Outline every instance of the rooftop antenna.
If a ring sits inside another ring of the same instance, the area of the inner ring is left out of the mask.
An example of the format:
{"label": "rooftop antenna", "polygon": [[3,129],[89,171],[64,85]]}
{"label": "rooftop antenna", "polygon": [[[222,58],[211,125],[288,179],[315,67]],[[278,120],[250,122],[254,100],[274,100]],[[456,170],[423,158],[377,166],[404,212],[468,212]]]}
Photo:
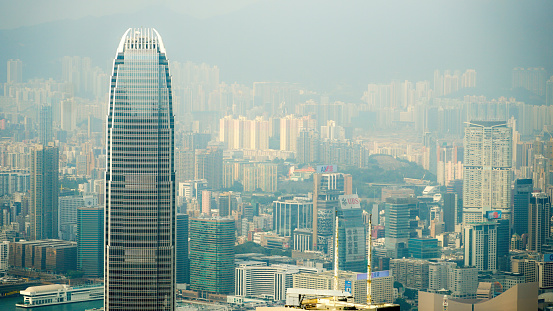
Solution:
{"label": "rooftop antenna", "polygon": [[372,288],[371,289],[372,273],[371,269],[372,255],[372,214],[369,215],[368,237],[368,248],[367,269],[367,291],[366,295],[367,299],[367,305],[371,306],[372,304],[372,296],[371,292]]}

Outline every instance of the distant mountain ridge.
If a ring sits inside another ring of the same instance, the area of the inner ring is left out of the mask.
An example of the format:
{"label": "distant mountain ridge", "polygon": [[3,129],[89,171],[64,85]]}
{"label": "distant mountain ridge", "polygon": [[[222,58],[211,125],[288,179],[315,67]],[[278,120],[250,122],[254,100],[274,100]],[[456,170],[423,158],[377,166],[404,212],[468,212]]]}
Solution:
{"label": "distant mountain ridge", "polygon": [[470,0],[453,3],[429,1],[313,1],[272,0],[258,2],[235,12],[205,19],[198,19],[170,11],[161,6],[152,7],[136,13],[58,21],[29,27],[0,31],[0,82],[6,82],[6,61],[12,57],[24,60],[24,77],[61,77],[61,57],[68,55],[90,56],[95,64],[107,70],[121,36],[128,27],[155,27],[163,37],[170,60],[201,62],[219,66],[222,81],[249,84],[255,81],[286,81],[302,83],[316,90],[330,92],[337,88],[352,90],[359,98],[368,83],[387,83],[392,79],[417,81],[425,79],[431,81],[434,68],[458,70],[473,68],[478,72],[477,84],[492,88],[509,88],[512,67],[544,67],[553,75],[553,1],[484,1]]}

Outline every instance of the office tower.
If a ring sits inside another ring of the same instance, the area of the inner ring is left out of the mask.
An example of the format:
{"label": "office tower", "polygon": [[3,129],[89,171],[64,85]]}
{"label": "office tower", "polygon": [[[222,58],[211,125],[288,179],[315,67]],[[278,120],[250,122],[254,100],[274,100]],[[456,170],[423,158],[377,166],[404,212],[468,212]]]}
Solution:
{"label": "office tower", "polygon": [[551,204],[550,197],[543,193],[539,193],[531,197],[528,212],[528,243],[527,250],[542,253],[542,246],[551,235],[550,226],[551,228]]}
{"label": "office tower", "polygon": [[97,278],[103,277],[104,269],[104,259],[103,255],[104,249],[104,209],[100,207],[81,207],[77,209],[77,269],[83,272],[86,277]]}
{"label": "office tower", "polygon": [[532,179],[517,179],[514,184],[513,195],[513,207],[512,211],[513,215],[511,222],[513,231],[513,234],[517,234],[521,236],[526,233],[528,233],[528,212],[530,201],[531,196],[533,191],[533,186]]}
{"label": "office tower", "polygon": [[338,200],[339,196],[344,194],[345,183],[344,182],[344,174],[338,173],[314,173],[313,178],[314,183],[313,194],[313,250],[320,250],[324,252],[328,252],[328,241],[333,237],[334,227],[335,212],[339,204]]}
{"label": "office tower", "polygon": [[188,219],[189,219],[187,214],[176,214],[176,257],[175,261],[176,265],[176,283],[179,284],[186,283],[190,283],[190,273],[189,258],[188,251],[189,253],[188,236]]}
{"label": "office tower", "polygon": [[235,223],[234,219],[212,218],[190,219],[190,281],[191,289],[204,293],[230,294],[234,292],[234,239]]}
{"label": "office tower", "polygon": [[482,215],[489,211],[501,210],[504,218],[510,219],[512,162],[512,130],[505,121],[471,121],[465,129],[464,144],[463,200],[463,223],[482,222]]}
{"label": "office tower", "polygon": [[107,127],[106,213],[105,270],[105,288],[104,307],[106,311],[117,310],[175,310],[175,249],[175,184],[174,161],[174,119],[172,109],[171,79],[165,47],[157,31],[153,29],[129,29],[124,34],[117,49],[112,76]]}
{"label": "office tower", "polygon": [[444,193],[443,196],[443,219],[445,227],[445,232],[454,232],[455,230],[456,220],[457,216],[458,204],[457,194],[453,193]]}
{"label": "office tower", "polygon": [[59,156],[59,152],[58,148],[51,145],[48,146],[38,145],[31,151],[31,188],[30,223],[31,221],[30,236],[30,240],[50,239],[54,239],[58,237],[58,196],[59,182],[58,178]]}
{"label": "office tower", "polygon": [[475,266],[480,271],[490,271],[497,270],[497,260],[498,224],[494,222],[483,222],[479,223],[471,223],[464,226],[464,262],[465,266]]}
{"label": "office tower", "polygon": [[58,235],[60,239],[72,241],[76,241],[77,231],[77,209],[81,207],[92,207],[98,205],[98,195],[76,195],[74,196],[63,196],[58,199],[58,223],[59,231]]}
{"label": "office tower", "polygon": [[228,191],[230,192],[224,192],[219,194],[219,216],[222,217],[232,216],[233,215],[233,211],[238,211],[238,206],[241,201],[240,195],[232,192],[233,191]]}
{"label": "office tower", "polygon": [[494,221],[497,223],[497,250],[496,254],[497,260],[497,270],[504,271],[509,271],[509,264],[510,256],[509,256],[511,233],[510,232],[510,220],[506,219],[498,219]]}
{"label": "office tower", "polygon": [[53,131],[52,116],[52,105],[41,105],[38,115],[39,119],[39,143],[47,146],[49,142],[53,141],[53,134],[52,129]]}
{"label": "office tower", "polygon": [[11,59],[7,61],[7,83],[22,83],[22,68],[23,64],[21,60],[17,59],[13,60],[14,59]]}
{"label": "office tower", "polygon": [[397,258],[408,257],[407,249],[409,238],[414,237],[414,229],[410,227],[411,210],[416,210],[417,203],[417,199],[412,197],[391,197],[386,200],[385,207],[385,245],[389,255],[388,257]]}
{"label": "office tower", "polygon": [[339,196],[338,219],[338,266],[340,270],[360,272],[367,272],[367,253],[366,228],[363,219],[363,211],[360,205],[360,200],[357,194]]}
{"label": "office tower", "polygon": [[409,257],[420,259],[427,259],[440,258],[441,256],[440,252],[440,248],[438,244],[438,239],[430,238],[412,238],[408,240]]}
{"label": "office tower", "polygon": [[297,198],[273,201],[273,227],[276,234],[283,236],[292,236],[295,229],[307,229],[312,228],[313,204],[314,203],[304,198],[299,197]]}
{"label": "office tower", "polygon": [[209,183],[210,187],[215,190],[219,189],[222,185],[223,157],[223,149],[216,147],[211,147],[211,146],[206,149],[200,149],[196,150],[195,163],[195,179],[206,179]]}

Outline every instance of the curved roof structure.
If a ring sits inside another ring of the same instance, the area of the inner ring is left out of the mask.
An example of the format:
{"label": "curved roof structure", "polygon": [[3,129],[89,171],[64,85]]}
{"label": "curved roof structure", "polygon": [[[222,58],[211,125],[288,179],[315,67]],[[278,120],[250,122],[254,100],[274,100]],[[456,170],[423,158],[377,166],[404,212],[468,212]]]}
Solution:
{"label": "curved roof structure", "polygon": [[116,55],[123,52],[128,49],[157,49],[161,53],[166,53],[166,51],[161,37],[157,31],[153,28],[129,28],[123,35],[116,51]]}
{"label": "curved roof structure", "polygon": [[28,287],[24,292],[31,294],[46,292],[55,291],[59,290],[64,289],[65,285],[57,284],[53,284],[51,285],[36,286]]}

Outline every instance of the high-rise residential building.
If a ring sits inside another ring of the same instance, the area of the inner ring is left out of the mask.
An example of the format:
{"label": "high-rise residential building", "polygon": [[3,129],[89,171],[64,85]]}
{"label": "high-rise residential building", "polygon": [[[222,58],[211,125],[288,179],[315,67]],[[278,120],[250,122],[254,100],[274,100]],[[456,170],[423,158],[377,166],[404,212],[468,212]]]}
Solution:
{"label": "high-rise residential building", "polygon": [[319,160],[319,148],[320,140],[318,132],[311,130],[302,130],[299,134],[297,139],[296,156],[297,163],[317,163]]}
{"label": "high-rise residential building", "polygon": [[452,297],[456,298],[471,299],[476,298],[476,294],[478,286],[478,269],[474,267],[468,267],[458,267],[449,269],[448,274],[448,288],[451,292]]}
{"label": "high-rise residential building", "polygon": [[533,184],[534,188],[538,189],[543,192],[547,191],[547,190],[550,185],[550,180],[551,158],[545,157],[541,154],[535,154],[533,164]]}
{"label": "high-rise residential building", "polygon": [[456,262],[442,261],[438,261],[436,262],[430,262],[429,267],[429,284],[428,289],[432,291],[438,291],[443,289],[447,289],[449,284],[448,281],[448,277],[450,270],[456,268],[457,266]]}
{"label": "high-rise residential building", "polygon": [[518,234],[520,237],[524,234],[528,233],[528,212],[530,201],[531,196],[533,191],[533,186],[532,179],[517,179],[514,184],[513,195],[513,203],[511,224],[513,232],[513,234]]}
{"label": "high-rise residential building", "polygon": [[292,236],[295,229],[307,229],[312,228],[313,202],[305,198],[298,197],[298,198],[279,200],[273,202],[273,226],[275,233],[276,233],[282,236]]}
{"label": "high-rise residential building", "polygon": [[103,254],[104,250],[104,209],[100,207],[81,207],[77,209],[77,269],[83,272],[86,277],[99,278],[103,277],[104,269],[104,258]]}
{"label": "high-rise residential building", "polygon": [[264,150],[269,149],[269,121],[259,117],[253,120],[249,120],[244,117],[240,117],[235,119],[230,115],[220,119],[219,134],[219,140],[227,145],[228,149],[241,149]]}
{"label": "high-rise residential building", "polygon": [[316,121],[308,117],[296,117],[293,115],[289,115],[285,117],[280,119],[280,150],[287,151],[296,151],[297,145],[297,140],[299,133],[303,130],[316,129]]}
{"label": "high-rise residential building", "polygon": [[402,258],[400,259],[394,259],[390,260],[390,270],[394,278],[394,280],[399,282],[408,288],[423,290],[427,289],[429,284],[429,270],[430,262],[426,260],[407,258]]}
{"label": "high-rise residential building", "polygon": [[175,259],[176,267],[176,283],[180,284],[185,283],[190,283],[190,268],[189,263],[188,226],[188,220],[189,218],[187,214],[177,214],[176,217],[176,261]]}
{"label": "high-rise residential building", "polygon": [[39,143],[44,145],[48,145],[48,143],[53,141],[53,132],[52,109],[52,105],[41,105],[38,115],[39,121]]}
{"label": "high-rise residential building", "polygon": [[545,89],[546,97],[546,105],[549,106],[553,105],[553,76],[551,76],[549,80],[546,83],[546,91]]}
{"label": "high-rise residential building", "polygon": [[528,239],[527,250],[541,253],[543,244],[545,244],[547,238],[551,237],[551,198],[544,193],[539,193],[531,196],[528,212]]}
{"label": "high-rise residential building", "polygon": [[295,111],[295,106],[299,101],[300,89],[297,84],[284,82],[253,82],[254,106],[262,107],[272,115],[282,113],[288,111]]}
{"label": "high-rise residential building", "polygon": [[341,126],[336,125],[336,121],[332,120],[328,120],[326,125],[320,127],[321,129],[320,134],[321,140],[345,140],[346,136],[345,131],[345,129]]}
{"label": "high-rise residential building", "polygon": [[58,201],[59,181],[58,177],[59,157],[59,152],[58,148],[52,145],[46,146],[42,145],[38,145],[31,151],[31,181],[30,228],[30,240],[50,239],[54,239],[58,237]]}
{"label": "high-rise residential building", "polygon": [[13,60],[14,59],[11,59],[7,61],[7,83],[22,83],[22,70],[23,64],[21,60],[17,59]]}
{"label": "high-rise residential building", "polygon": [[251,164],[243,166],[243,181],[244,191],[251,191],[251,192],[260,190],[264,192],[273,192],[277,191],[278,164],[270,162],[256,162]]}
{"label": "high-rise residential building", "polygon": [[234,239],[235,223],[234,219],[214,218],[194,218],[190,220],[190,283],[191,289],[203,293],[230,294],[234,292]]}
{"label": "high-rise residential building", "polygon": [[483,222],[479,223],[471,223],[464,226],[464,260],[465,266],[474,266],[480,271],[490,271],[497,270],[497,255],[498,233],[498,224],[494,222]]}
{"label": "high-rise residential building", "polygon": [[175,310],[175,187],[174,144],[174,119],[172,109],[171,79],[166,52],[162,39],[156,29],[128,29],[123,36],[117,49],[111,82],[110,100],[107,121],[107,145],[105,247],[105,287],[104,310]]}
{"label": "high-rise residential building", "polygon": [[69,98],[71,99],[66,99],[61,102],[60,107],[60,125],[61,129],[65,131],[70,132],[76,129],[77,113],[77,106],[73,98]]}
{"label": "high-rise residential building", "polygon": [[512,72],[512,88],[523,88],[541,96],[545,95],[545,89],[547,77],[546,69],[539,67],[541,68],[514,68]]}
{"label": "high-rise residential building", "polygon": [[463,223],[481,222],[485,213],[489,211],[502,210],[503,218],[510,219],[512,164],[512,130],[505,121],[471,121],[465,129],[464,144],[463,200]]}
{"label": "high-rise residential building", "polygon": [[8,270],[9,266],[9,248],[10,242],[8,241],[4,241],[0,243],[0,270],[1,272],[5,272]]}

